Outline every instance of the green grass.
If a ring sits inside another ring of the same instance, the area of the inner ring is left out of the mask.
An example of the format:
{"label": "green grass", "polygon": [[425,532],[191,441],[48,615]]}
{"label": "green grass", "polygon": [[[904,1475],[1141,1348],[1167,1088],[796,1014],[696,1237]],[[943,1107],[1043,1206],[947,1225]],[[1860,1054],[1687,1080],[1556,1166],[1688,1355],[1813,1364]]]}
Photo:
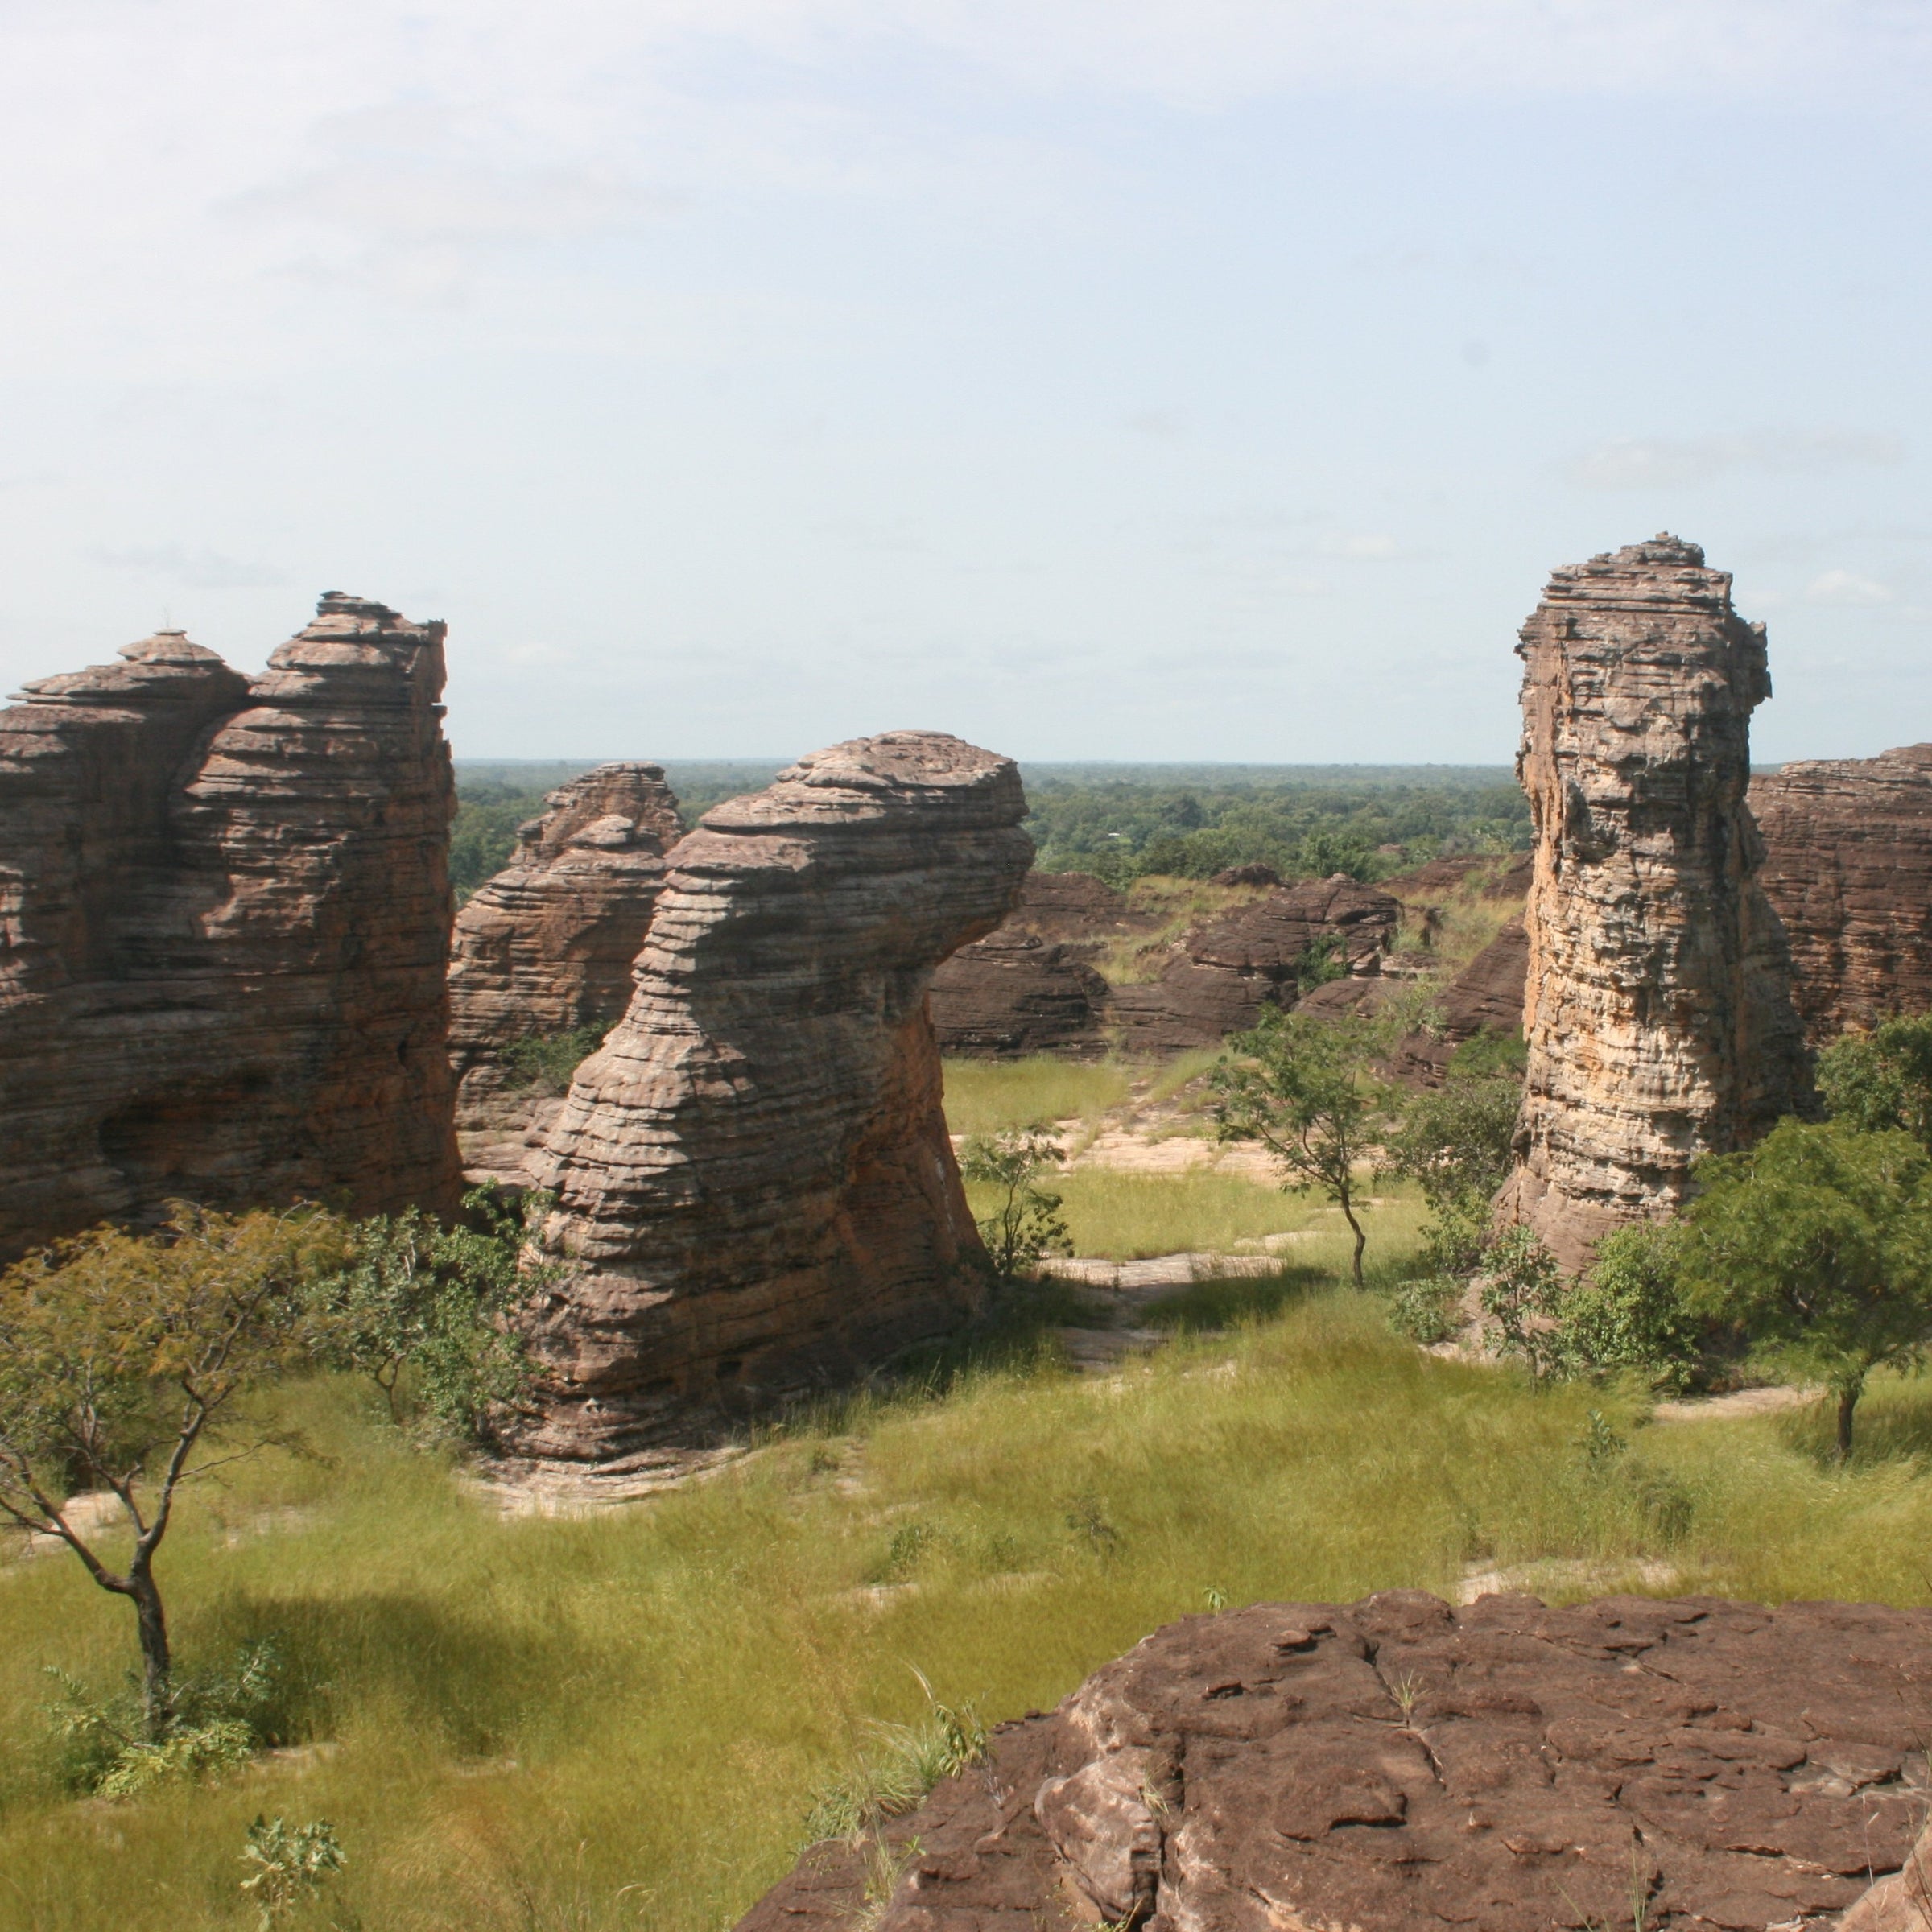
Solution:
{"label": "green grass", "polygon": [[1027,1125],[1037,1121],[1094,1120],[1127,1098],[1133,1075],[1131,1069],[1117,1062],[1082,1063],[1039,1056],[1007,1063],[950,1058],[944,1063],[945,1109],[950,1129],[956,1134],[977,1134]]}
{"label": "green grass", "polygon": [[[1631,1402],[1584,1387],[1535,1393],[1514,1373],[1427,1359],[1389,1335],[1374,1298],[1314,1290],[1265,1323],[1191,1339],[1104,1383],[1074,1381],[1046,1364],[959,1382],[945,1397],[857,1402],[832,1435],[780,1439],[733,1473],[642,1507],[590,1521],[500,1520],[437,1463],[398,1446],[360,1389],[324,1381],[287,1390],[284,1418],[307,1432],[312,1459],[272,1454],[199,1496],[171,1536],[163,1561],[183,1653],[215,1659],[246,1637],[278,1636],[302,1685],[290,1723],[327,1751],[117,1806],[73,1801],[53,1785],[37,1715],[47,1663],[109,1683],[130,1657],[130,1616],[59,1554],[0,1570],[0,1922],[52,1932],[193,1932],[246,1925],[239,1847],[256,1813],[332,1820],[350,1860],[327,1910],[292,1922],[407,1932],[717,1930],[789,1865],[812,1795],[848,1773],[877,1737],[869,1721],[915,1722],[927,1709],[914,1665],[943,1700],[996,1720],[1057,1700],[1099,1663],[1220,1590],[1233,1605],[1261,1598],[1344,1599],[1397,1584],[1450,1590],[1467,1564],[1582,1557],[1610,1567],[1666,1558],[1686,1588],[1776,1600],[1814,1595],[1923,1603],[1932,1517],[1932,1389],[1888,1380],[1874,1389],[1855,1467],[1831,1472],[1818,1423],[1806,1415],[1636,1430]],[[1612,1468],[1593,1468],[1579,1446],[1595,1406],[1637,1444]]]}

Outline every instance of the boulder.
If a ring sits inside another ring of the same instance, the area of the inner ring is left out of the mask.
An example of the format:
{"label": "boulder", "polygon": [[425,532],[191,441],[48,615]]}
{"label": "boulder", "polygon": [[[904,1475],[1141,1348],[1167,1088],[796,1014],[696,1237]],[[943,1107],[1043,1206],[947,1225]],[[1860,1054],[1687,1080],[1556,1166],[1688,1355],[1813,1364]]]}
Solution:
{"label": "boulder", "polygon": [[512,863],[481,888],[456,917],[449,972],[451,1059],[458,1083],[456,1121],[469,1179],[520,1183],[542,1140],[529,1144],[533,1124],[558,1110],[562,1095],[540,1091],[514,1064],[518,1043],[609,1026],[629,1004],[632,972],[664,874],[664,855],[683,834],[675,799],[657,765],[620,762],[596,767],[547,795],[544,813],[520,828]]}
{"label": "boulder", "polygon": [[1019,775],[1013,762],[940,733],[898,731],[804,758],[764,791],[715,807],[671,855],[625,1018],[578,1072],[535,1178],[559,1197],[539,1244],[561,1272],[530,1311],[529,1338],[544,1371],[538,1409],[514,1446],[534,1456],[592,1462],[714,1439],[735,1419],[836,1381],[957,1322],[979,1302],[983,1251],[966,1206],[941,1107],[941,1070],[926,998],[937,964],[996,927],[1013,906],[1031,856]]}
{"label": "boulder", "polygon": [[454,784],[441,725],[444,626],[410,623],[381,605],[330,592],[311,625],[275,652],[264,675],[250,681],[175,631],[126,647],[119,663],[38,681],[0,716],[0,1252],[13,1253],[105,1219],[138,1216],[176,1195],[224,1208],[327,1196],[357,1212],[454,1206],[459,1188],[444,980],[452,906],[446,862]]}
{"label": "boulder", "polygon": [[[1488,1596],[1460,1610],[1418,1591],[1387,1591],[1352,1604],[1271,1603],[1170,1624],[1095,1674],[1057,1709],[998,1729],[989,1765],[939,1785],[919,1809],[887,1827],[903,1869],[872,1921],[883,1932],[1003,1932],[1026,1925],[1103,1921],[1161,1932],[1276,1932],[1294,1927],[1399,1932],[1538,1932],[1640,1923],[1656,1930],[1827,1925],[1909,1856],[1925,1806],[1922,1740],[1932,1723],[1932,1690],[1923,1668],[1932,1612],[1823,1602],[1769,1608],[1719,1600],[1618,1597],[1557,1609],[1528,1596]],[[796,1870],[741,1920],[737,1932],[834,1932],[865,1901],[869,1847],[829,1843],[808,1850]],[[1851,1918],[1878,1932],[1907,1920]]]}
{"label": "boulder", "polygon": [[1750,712],[1769,692],[1764,632],[1732,610],[1728,575],[1707,568],[1697,547],[1667,535],[1557,572],[1522,634],[1524,733],[1517,773],[1532,807],[1536,860],[1527,908],[1526,1083],[1513,1172],[1498,1201],[1499,1220],[1532,1228],[1568,1269],[1584,1265],[1600,1235],[1624,1223],[1666,1215],[1684,1199],[1699,1157],[1749,1144],[1783,1115],[1810,1105],[1810,1080],[1782,929],[1758,881],[1764,848],[1746,804]]}
{"label": "boulder", "polygon": [[1282,886],[1284,881],[1277,869],[1265,864],[1253,863],[1228,868],[1212,875],[1211,883],[1221,887],[1255,886],[1274,888]]}
{"label": "boulder", "polygon": [[1795,762],[1752,779],[1748,800],[1766,847],[1762,886],[1783,924],[1793,957],[1795,1003],[1812,1045],[1821,1046],[1848,1028],[1868,1030],[1885,1016],[1932,1009],[1932,744],[1895,749],[1872,759]]}
{"label": "boulder", "polygon": [[937,969],[931,990],[931,1012],[941,1053],[966,1057],[1003,1059],[1048,1053],[1070,1059],[1098,1059],[1108,1050],[1103,1023],[1111,990],[1104,978],[1067,945],[1051,942],[1020,927],[1016,915],[986,938],[960,950]]}
{"label": "boulder", "polygon": [[1327,880],[1303,881],[1232,910],[1188,931],[1158,980],[1115,987],[1109,1009],[1125,1051],[1160,1055],[1217,1044],[1228,1034],[1253,1026],[1268,1009],[1293,1007],[1301,992],[1297,974],[1313,950],[1325,945],[1354,973],[1372,972],[1393,944],[1400,915],[1400,903],[1387,893],[1339,873]]}

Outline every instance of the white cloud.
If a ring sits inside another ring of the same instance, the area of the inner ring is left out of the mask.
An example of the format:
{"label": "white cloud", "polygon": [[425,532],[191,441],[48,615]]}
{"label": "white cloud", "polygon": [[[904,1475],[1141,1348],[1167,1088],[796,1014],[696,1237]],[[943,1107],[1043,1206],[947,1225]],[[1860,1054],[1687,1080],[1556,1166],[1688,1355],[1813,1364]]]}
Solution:
{"label": "white cloud", "polygon": [[1822,573],[1806,585],[1803,596],[1808,603],[1830,605],[1867,607],[1889,602],[1893,595],[1887,586],[1872,579],[1840,568]]}
{"label": "white cloud", "polygon": [[1619,439],[1600,445],[1567,465],[1567,479],[1581,487],[1605,491],[1695,486],[1733,471],[1814,474],[1848,467],[1897,464],[1904,456],[1904,445],[1889,436],[1837,428],[1786,428],[1691,439]]}

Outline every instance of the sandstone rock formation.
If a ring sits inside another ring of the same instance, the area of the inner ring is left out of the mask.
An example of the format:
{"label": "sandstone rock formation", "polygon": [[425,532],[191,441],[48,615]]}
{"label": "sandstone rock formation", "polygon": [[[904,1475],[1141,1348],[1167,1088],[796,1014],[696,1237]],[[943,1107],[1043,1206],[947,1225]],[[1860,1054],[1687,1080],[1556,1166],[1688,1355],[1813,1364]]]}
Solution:
{"label": "sandstone rock formation", "polygon": [[0,1249],[9,1253],[177,1195],[221,1206],[328,1195],[358,1211],[453,1204],[458,1185],[444,980],[451,911],[446,851],[454,787],[440,726],[444,626],[408,623],[382,605],[330,592],[312,624],[275,651],[265,675],[250,681],[174,631],[126,648],[121,663],[38,681],[0,716]]}
{"label": "sandstone rock formation", "polygon": [[941,967],[932,984],[930,1004],[935,1037],[942,1053],[976,1058],[1007,1059],[1045,1053],[1073,1059],[1099,1059],[1106,1054],[1109,1042],[1103,1026],[1112,989],[1102,975],[1066,944],[1050,942],[1009,921],[994,933],[956,953]]}
{"label": "sandstone rock formation", "polygon": [[1768,852],[1761,877],[1764,890],[1783,923],[1793,956],[1795,1002],[1813,1046],[1822,1046],[1850,1026],[1866,1030],[1889,1014],[1932,1009],[1932,744],[1899,748],[1869,760],[1806,762],[1753,778],[1748,795]]}
{"label": "sandstone rock formation", "polygon": [[842,745],[799,761],[766,791],[716,806],[672,854],[625,1017],[577,1076],[537,1178],[559,1197],[543,1241],[564,1274],[532,1317],[531,1339],[547,1370],[543,1415],[518,1446],[536,1456],[606,1460],[669,1441],[697,1442],[720,1419],[809,1389],[954,1322],[977,1301],[979,1253],[941,1112],[941,1071],[925,1000],[937,964],[997,925],[1014,902],[1031,855],[1018,773],[1012,762],[939,733],[902,732]]}
{"label": "sandstone rock formation", "polygon": [[1401,910],[1397,900],[1385,892],[1339,873],[1327,880],[1302,881],[1191,930],[1157,981],[1116,987],[1109,1009],[1125,1051],[1165,1054],[1217,1043],[1229,1034],[1253,1026],[1269,1008],[1293,1006],[1300,992],[1297,974],[1316,951],[1325,948],[1353,974],[1372,974],[1393,943]]}
{"label": "sandstone rock formation", "polygon": [[[986,1932],[1096,1918],[1158,1932],[1278,1932],[1282,1927],[1356,1928],[1367,1932],[1547,1932],[1550,1927],[1765,1928],[1827,1924],[1906,1858],[1925,1808],[1922,1741],[1932,1724],[1931,1612],[1820,1602],[1771,1609],[1719,1600],[1616,1598],[1555,1610],[1529,1596],[1488,1596],[1459,1611],[1422,1591],[1389,1591],[1352,1605],[1273,1603],[1169,1625],[1096,1673],[1056,1711],[1000,1728],[989,1765],[943,1784],[887,1835],[906,1855],[879,1932]],[[739,1923],[742,1932],[834,1932],[865,1899],[865,1848],[820,1845]]]}
{"label": "sandstone rock formation", "polygon": [[675,799],[656,765],[621,762],[597,766],[548,795],[544,813],[521,828],[512,864],[481,888],[456,917],[449,972],[451,1059],[459,1083],[456,1117],[469,1177],[520,1183],[547,1126],[561,1106],[561,1094],[544,1092],[515,1061],[518,1043],[609,1027],[630,1003],[633,965],[642,948],[664,872],[664,855],[682,835]]}
{"label": "sandstone rock formation", "polygon": [[1517,767],[1536,829],[1535,869],[1526,914],[1530,955],[1525,1005],[1529,1063],[1515,1172],[1498,1202],[1501,1217],[1534,1228],[1567,1269],[1582,1265],[1600,1235],[1620,1224],[1669,1212],[1686,1194],[1693,1162],[1703,1153],[1748,1144],[1785,1113],[1806,1104],[1810,1081],[1782,933],[1758,881],[1763,849],[1745,803],[1750,712],[1769,693],[1763,630],[1734,613],[1728,574],[1705,568],[1702,551],[1670,536],[1557,571],[1522,634],[1524,734]]}
{"label": "sandstone rock formation", "polygon": [[1402,1078],[1430,1086],[1440,1084],[1456,1048],[1483,1032],[1521,1036],[1529,941],[1522,919],[1508,921],[1492,942],[1435,995],[1442,1023],[1434,1033],[1410,1034],[1398,1049],[1393,1070]]}

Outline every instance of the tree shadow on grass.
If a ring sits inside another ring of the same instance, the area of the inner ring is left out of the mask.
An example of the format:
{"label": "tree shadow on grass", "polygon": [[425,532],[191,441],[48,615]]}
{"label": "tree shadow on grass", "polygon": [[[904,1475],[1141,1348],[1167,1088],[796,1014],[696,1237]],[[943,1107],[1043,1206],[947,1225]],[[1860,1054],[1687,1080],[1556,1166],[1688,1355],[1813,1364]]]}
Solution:
{"label": "tree shadow on grass", "polygon": [[485,1618],[455,1613],[429,1598],[403,1591],[351,1591],[322,1597],[225,1596],[184,1623],[183,1653],[192,1658],[223,1657],[246,1644],[271,1641],[281,1665],[263,1728],[277,1743],[299,1743],[336,1734],[357,1711],[380,1711],[386,1724],[431,1737],[457,1757],[485,1757],[498,1752],[525,1715],[553,1695],[555,1686],[589,1666],[577,1640],[562,1630],[513,1633]]}
{"label": "tree shadow on grass", "polygon": [[1146,1305],[1137,1317],[1142,1325],[1184,1333],[1221,1331],[1248,1322],[1269,1319],[1311,1294],[1331,1287],[1334,1279],[1326,1270],[1308,1265],[1286,1264],[1269,1275],[1216,1277],[1195,1282],[1174,1294]]}

